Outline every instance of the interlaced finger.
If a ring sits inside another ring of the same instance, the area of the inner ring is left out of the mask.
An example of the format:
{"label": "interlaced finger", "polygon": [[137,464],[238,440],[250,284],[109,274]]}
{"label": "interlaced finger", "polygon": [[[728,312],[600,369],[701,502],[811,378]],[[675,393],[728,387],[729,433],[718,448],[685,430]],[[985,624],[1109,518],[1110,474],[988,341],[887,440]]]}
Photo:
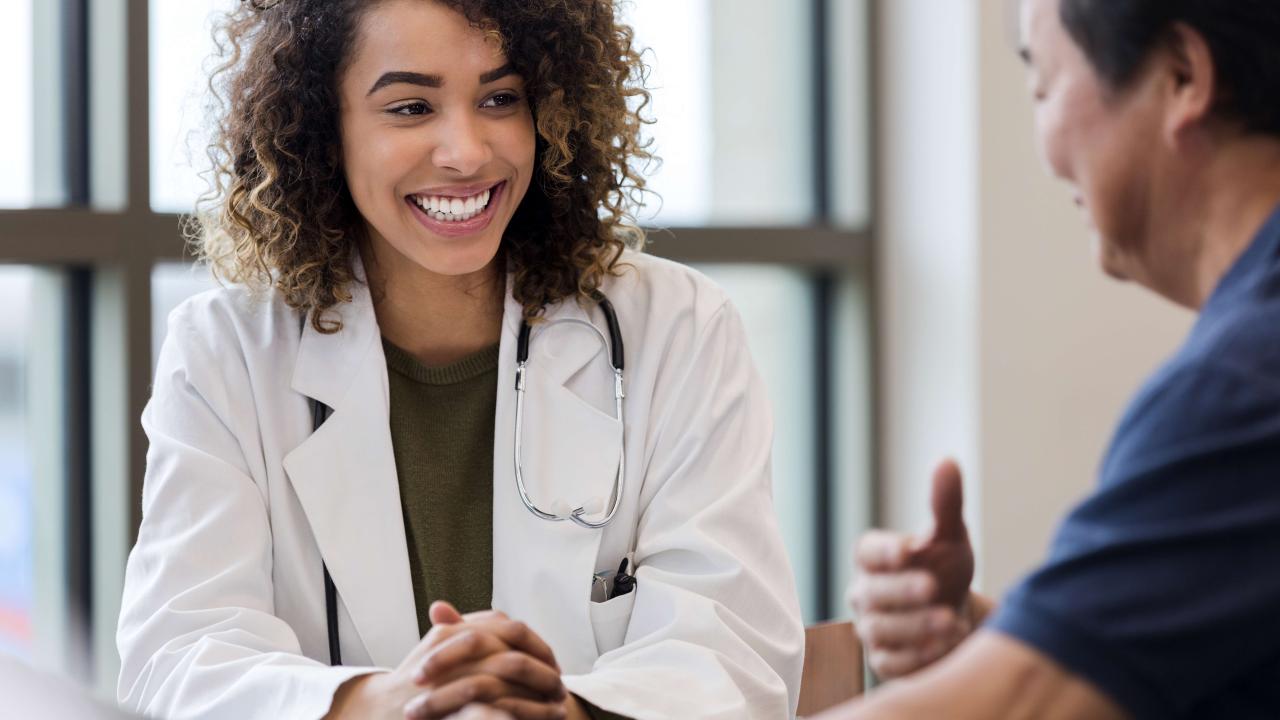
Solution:
{"label": "interlaced finger", "polygon": [[425,657],[421,659],[412,677],[414,682],[419,685],[440,681],[464,665],[477,662],[491,655],[509,650],[509,646],[492,634],[481,629],[463,627],[452,632],[446,639],[429,649]]}
{"label": "interlaced finger", "polygon": [[468,704],[477,703],[491,704],[500,699],[510,697],[549,704],[546,699],[538,697],[526,690],[491,675],[479,674],[467,676],[433,689],[427,690],[410,700],[404,707],[405,717],[410,720],[435,720],[459,711]]}
{"label": "interlaced finger", "polygon": [[466,627],[478,629],[491,633],[513,649],[525,652],[559,671],[560,670],[553,651],[548,644],[524,623],[516,620],[506,619],[505,615],[501,618],[481,619],[467,622],[454,627]]}

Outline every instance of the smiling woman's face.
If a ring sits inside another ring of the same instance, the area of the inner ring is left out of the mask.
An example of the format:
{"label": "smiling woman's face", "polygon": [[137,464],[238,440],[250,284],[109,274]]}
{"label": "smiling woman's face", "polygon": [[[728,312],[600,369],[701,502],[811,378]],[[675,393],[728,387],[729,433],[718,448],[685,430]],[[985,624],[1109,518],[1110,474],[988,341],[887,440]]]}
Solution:
{"label": "smiling woman's face", "polygon": [[369,9],[362,18],[353,54],[340,81],[340,120],[345,178],[379,257],[402,258],[433,274],[455,276],[478,272],[490,264],[497,253],[504,232],[528,188],[535,165],[535,130],[522,79],[512,71],[497,42],[472,26],[462,15],[431,0],[386,0]]}

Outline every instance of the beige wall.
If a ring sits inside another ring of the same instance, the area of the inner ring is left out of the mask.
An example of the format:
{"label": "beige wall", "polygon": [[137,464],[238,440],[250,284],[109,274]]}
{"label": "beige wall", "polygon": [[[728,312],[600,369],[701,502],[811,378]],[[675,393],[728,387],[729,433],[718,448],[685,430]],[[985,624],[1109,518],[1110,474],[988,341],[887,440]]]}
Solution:
{"label": "beige wall", "polygon": [[999,593],[1040,560],[1060,516],[1091,487],[1105,442],[1129,395],[1185,334],[1192,317],[1146,292],[1105,279],[1096,268],[1082,222],[1064,185],[1045,177],[1032,142],[1031,109],[1015,50],[1016,34],[1007,3],[997,0],[882,0],[878,27],[879,123],[881,140],[878,273],[880,281],[882,517],[892,527],[914,530],[926,527],[929,471],[939,456],[956,455],[966,470],[967,515],[976,540],[982,587]]}

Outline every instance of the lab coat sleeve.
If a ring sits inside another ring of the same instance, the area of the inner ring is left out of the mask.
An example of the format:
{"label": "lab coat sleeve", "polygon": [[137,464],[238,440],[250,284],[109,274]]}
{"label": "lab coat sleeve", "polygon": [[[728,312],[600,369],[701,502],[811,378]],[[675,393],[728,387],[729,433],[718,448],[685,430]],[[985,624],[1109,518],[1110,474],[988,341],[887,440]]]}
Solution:
{"label": "lab coat sleeve", "polygon": [[565,679],[570,690],[603,708],[634,718],[752,718],[775,720],[795,715],[802,664],[804,633],[794,581],[774,513],[771,483],[772,418],[765,389],[752,363],[741,321],[734,307],[722,303],[691,343],[674,342],[670,349],[681,354],[682,380],[655,390],[654,407],[660,423],[649,446],[636,541],[637,583],[634,605],[623,645],[601,656],[590,673]]}
{"label": "lab coat sleeve", "polygon": [[253,416],[247,373],[239,359],[217,361],[204,327],[199,334],[192,328],[192,312],[184,306],[174,313],[159,361],[153,395],[143,414],[143,424],[150,441],[143,493],[143,516],[138,539],[128,561],[117,641],[122,663],[117,699],[128,709],[157,717],[320,718],[329,710],[333,693],[346,679],[375,669],[355,667],[333,668],[303,656],[294,630],[273,613],[272,542],[265,491],[252,477],[245,454],[256,442],[242,442],[231,428]]}

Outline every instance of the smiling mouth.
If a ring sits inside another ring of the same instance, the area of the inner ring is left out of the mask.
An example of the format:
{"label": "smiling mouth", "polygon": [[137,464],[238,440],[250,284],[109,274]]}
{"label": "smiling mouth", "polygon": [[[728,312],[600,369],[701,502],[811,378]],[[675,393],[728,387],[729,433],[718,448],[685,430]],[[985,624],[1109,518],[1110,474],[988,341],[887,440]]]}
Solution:
{"label": "smiling mouth", "polygon": [[464,222],[484,213],[499,188],[503,183],[499,182],[493,186],[475,194],[463,197],[436,195],[410,195],[408,199],[433,220],[445,223],[459,223]]}

